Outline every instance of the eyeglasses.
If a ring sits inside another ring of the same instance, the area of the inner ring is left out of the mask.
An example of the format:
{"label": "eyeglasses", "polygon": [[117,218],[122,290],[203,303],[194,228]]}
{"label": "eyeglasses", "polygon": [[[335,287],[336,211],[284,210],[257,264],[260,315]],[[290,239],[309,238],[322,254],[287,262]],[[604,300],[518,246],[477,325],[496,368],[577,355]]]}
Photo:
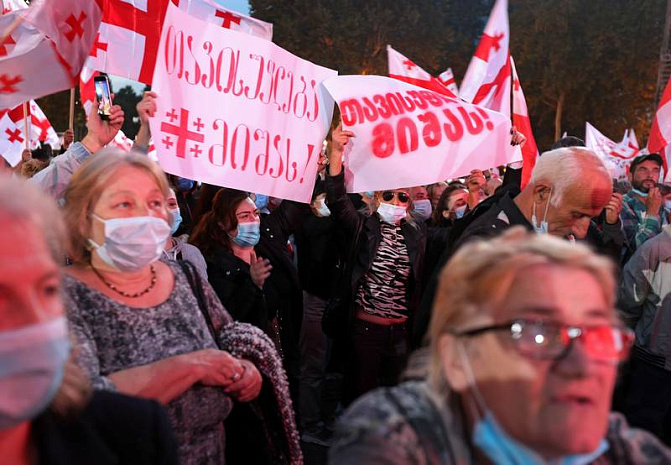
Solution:
{"label": "eyeglasses", "polygon": [[400,192],[384,191],[382,194],[382,199],[387,202],[391,202],[396,196],[398,198],[399,202],[404,203],[408,203],[410,199],[409,194],[408,194],[404,192]]}
{"label": "eyeglasses", "polygon": [[461,337],[474,337],[490,331],[509,331],[512,340],[517,350],[524,356],[535,359],[558,360],[567,356],[575,339],[580,339],[587,354],[594,361],[610,363],[617,363],[626,359],[634,339],[632,330],[616,325],[582,326],[574,326],[552,321],[544,320],[518,319],[507,323],[468,330],[454,335]]}

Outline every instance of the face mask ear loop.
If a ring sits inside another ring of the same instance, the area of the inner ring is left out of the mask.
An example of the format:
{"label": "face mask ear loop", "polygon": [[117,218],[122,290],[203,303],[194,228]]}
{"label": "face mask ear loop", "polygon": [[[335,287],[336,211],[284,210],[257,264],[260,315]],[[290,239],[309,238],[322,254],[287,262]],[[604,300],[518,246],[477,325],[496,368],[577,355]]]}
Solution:
{"label": "face mask ear loop", "polygon": [[552,187],[551,187],[547,202],[545,211],[544,216],[543,222],[546,222],[547,220],[547,216],[549,209],[551,199],[552,195]]}
{"label": "face mask ear loop", "polygon": [[483,414],[486,410],[486,404],[478,388],[465,348],[464,342],[460,338],[457,343],[459,353],[467,380],[471,388],[472,396],[468,396],[468,403],[474,418],[483,419]]}

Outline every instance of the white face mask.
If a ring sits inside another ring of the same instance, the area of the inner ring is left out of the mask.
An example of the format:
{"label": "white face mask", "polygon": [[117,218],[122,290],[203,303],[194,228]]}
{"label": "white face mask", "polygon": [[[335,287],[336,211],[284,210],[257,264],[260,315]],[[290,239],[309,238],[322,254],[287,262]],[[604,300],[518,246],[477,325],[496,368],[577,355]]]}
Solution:
{"label": "white face mask", "polygon": [[103,245],[96,244],[93,240],[89,239],[89,243],[101,259],[110,266],[122,272],[130,272],[138,270],[154,262],[160,258],[167,239],[170,235],[171,228],[164,219],[150,216],[143,217],[117,218],[105,220],[94,214],[93,217],[104,224],[105,241]]}
{"label": "white face mask", "polygon": [[382,220],[387,223],[394,224],[399,223],[402,219],[406,217],[407,213],[406,207],[402,206],[397,206],[390,204],[384,203],[380,203],[377,212],[380,216]]}
{"label": "white face mask", "polygon": [[420,200],[413,201],[413,215],[420,221],[424,221],[428,220],[431,216],[432,210],[432,205],[429,199],[422,199]]}
{"label": "white face mask", "polygon": [[548,234],[549,226],[547,220],[547,216],[550,204],[551,197],[552,193],[552,188],[548,197],[545,211],[543,220],[538,224],[536,216],[536,203],[534,202],[532,209],[532,215],[531,219],[532,225],[534,229],[537,234]]}
{"label": "white face mask", "polygon": [[328,207],[325,203],[325,201],[323,198],[317,200],[317,205],[316,209],[320,216],[323,217],[328,217],[332,214]]}
{"label": "white face mask", "polygon": [[0,331],[0,430],[15,426],[27,420],[31,420],[44,411],[56,395],[63,379],[64,369],[70,350],[70,346],[67,334],[67,323],[65,317],[60,317],[52,321],[45,322],[10,330]]}

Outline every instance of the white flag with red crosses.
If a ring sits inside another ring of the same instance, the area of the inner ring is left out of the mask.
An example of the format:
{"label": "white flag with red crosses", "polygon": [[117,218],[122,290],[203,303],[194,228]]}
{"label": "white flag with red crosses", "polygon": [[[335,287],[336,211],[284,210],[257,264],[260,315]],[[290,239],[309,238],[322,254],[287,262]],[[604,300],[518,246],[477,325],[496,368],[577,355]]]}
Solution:
{"label": "white flag with red crosses", "polygon": [[0,116],[0,154],[13,168],[20,162],[22,152],[25,148],[25,137],[23,133],[12,120],[7,112],[4,115]]}
{"label": "white flag with red crosses", "polygon": [[641,152],[633,145],[626,132],[621,142],[617,143],[605,136],[587,121],[586,126],[586,135],[585,139],[586,147],[595,152],[601,159],[609,170],[613,178],[617,178],[626,174],[631,161]]}
{"label": "white flag with red crosses", "polygon": [[452,69],[448,68],[447,70],[442,73],[438,76],[439,81],[450,90],[453,94],[457,96],[459,95],[459,91]]}
{"label": "white flag with red crosses", "polygon": [[[669,162],[666,158],[665,154],[669,152],[667,147],[671,141],[671,78],[665,89],[651,127],[647,148],[650,153],[660,153],[668,166]],[[665,165],[665,171],[667,171]]]}
{"label": "white flag with red crosses", "polygon": [[[24,140],[29,132],[29,145],[30,149],[35,149],[39,147],[41,142],[49,144],[54,149],[60,148],[60,141],[58,136],[45,114],[35,101],[31,100],[25,107],[27,111],[27,117],[24,118],[24,103],[10,110],[0,111],[0,117],[7,115],[21,132],[21,136]],[[29,128],[24,127],[26,122]]]}
{"label": "white flag with red crosses", "polygon": [[91,0],[83,3],[78,0],[35,0],[29,8],[10,12],[0,16],[0,30],[10,33],[0,47],[0,109],[12,108],[26,101],[73,87],[90,49],[102,15],[101,0]]}
{"label": "white flag with red crosses", "polygon": [[445,85],[422,68],[388,45],[387,45],[389,73],[389,77],[417,86],[447,95],[455,96]]}
{"label": "white flag with red crosses", "polygon": [[460,89],[460,97],[471,103],[500,112],[510,117],[511,75],[509,47],[510,33],[507,8],[508,4],[507,0],[497,0],[486,25],[484,33],[468,68]]}
{"label": "white flag with red crosses", "polygon": [[95,102],[96,96],[94,78],[100,74],[85,66],[82,70],[80,77],[79,87],[80,95],[80,102],[85,112],[87,119]]}
{"label": "white flag with red crosses", "polygon": [[28,8],[28,4],[23,0],[0,0],[0,14],[5,14],[14,11],[22,9]]}
{"label": "white flag with red crosses", "polygon": [[171,2],[190,15],[226,28],[248,33],[268,40],[272,40],[272,25],[229,10],[210,0],[108,0],[103,11],[103,19],[90,52],[86,67],[151,85],[163,22],[168,5]]}
{"label": "white flag with red crosses", "polygon": [[513,123],[516,127],[517,131],[521,132],[526,138],[526,143],[521,149],[523,161],[523,165],[521,187],[524,188],[530,179],[533,168],[539,155],[532,128],[524,93],[513,60],[511,56],[511,62],[513,81]]}

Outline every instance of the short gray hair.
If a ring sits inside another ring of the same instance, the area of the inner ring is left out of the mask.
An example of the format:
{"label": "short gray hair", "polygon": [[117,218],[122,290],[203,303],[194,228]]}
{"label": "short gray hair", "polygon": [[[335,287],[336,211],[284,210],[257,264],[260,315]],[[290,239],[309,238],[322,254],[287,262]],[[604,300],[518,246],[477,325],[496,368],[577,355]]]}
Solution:
{"label": "short gray hair", "polygon": [[54,199],[48,195],[35,185],[25,180],[8,175],[0,175],[0,217],[16,222],[27,222],[33,225],[42,232],[54,260],[59,265],[64,263],[65,256],[64,252],[67,236],[63,218]]}
{"label": "short gray hair", "polygon": [[560,203],[567,190],[583,181],[584,168],[590,166],[610,180],[610,175],[602,160],[592,151],[584,147],[565,147],[543,153],[537,161],[529,183],[533,185],[542,180],[550,182],[552,186],[552,194],[551,203],[556,206]]}

